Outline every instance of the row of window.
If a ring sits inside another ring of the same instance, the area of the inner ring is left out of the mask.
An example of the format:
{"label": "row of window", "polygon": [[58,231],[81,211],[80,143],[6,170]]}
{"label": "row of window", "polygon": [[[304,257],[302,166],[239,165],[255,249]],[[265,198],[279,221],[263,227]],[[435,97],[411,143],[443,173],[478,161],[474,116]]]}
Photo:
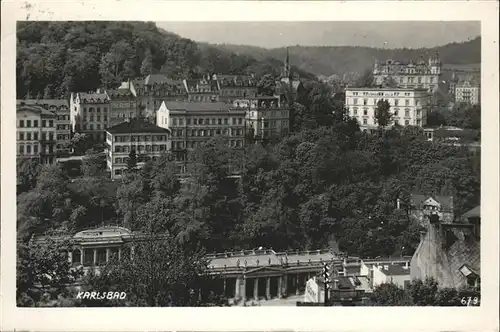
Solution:
{"label": "row of window", "polygon": [[[137,153],[150,152],[166,151],[167,150],[167,146],[166,144],[162,144],[160,145],[140,145],[136,147],[134,147],[134,149]],[[114,151],[114,152],[119,153],[126,153],[130,152],[132,148],[129,146],[115,146]]]}
{"label": "row of window", "polygon": [[168,136],[164,135],[132,135],[130,136],[126,135],[122,135],[124,136],[116,135],[118,136],[114,136],[114,142],[144,142],[154,141],[152,142],[161,141],[166,141]]}
{"label": "row of window", "polygon": [[57,120],[60,121],[68,121],[70,120],[70,116],[68,115],[57,115]]}
{"label": "row of window", "polygon": [[104,247],[99,249],[95,249],[95,257],[94,254],[94,249],[87,249],[83,250],[83,256],[81,250],[77,249],[73,251],[71,259],[73,264],[82,264],[85,266],[91,266],[96,264],[101,265],[114,258],[119,258],[119,248],[110,248],[108,256],[107,251]]}
{"label": "row of window", "polygon": [[257,92],[256,89],[251,91],[243,90],[228,90],[224,89],[220,91],[220,95],[223,96],[229,96],[248,97],[255,97],[257,96]]}
{"label": "row of window", "polygon": [[[18,147],[18,153],[22,155],[38,154],[39,152],[39,145],[37,144],[32,145],[30,144],[25,145],[23,144],[19,144]],[[52,154],[54,150],[52,145],[45,147],[45,149],[46,153],[51,154]]]}
{"label": "row of window", "polygon": [[[95,109],[97,113],[99,113],[101,112],[101,108],[100,107],[96,107],[94,110],[94,107],[89,107],[87,110],[87,107],[83,107],[83,114],[86,114],[88,110],[88,113],[90,113],[94,112]],[[108,109],[107,107],[103,107],[103,112],[106,113]]]}
{"label": "row of window", "polygon": [[[229,135],[234,136],[243,136],[243,128],[232,128],[228,129],[226,128],[224,129],[211,129],[187,130],[186,133],[188,137],[190,136],[197,137],[222,135],[227,136]],[[172,132],[172,137],[184,137],[184,131],[180,129],[173,129]]]}
{"label": "row of window", "polygon": [[[25,128],[23,127],[29,128],[33,127],[34,128],[38,128],[39,124],[39,121],[37,120],[27,120],[19,120],[18,126],[21,128]],[[54,120],[41,120],[42,126],[42,128],[50,127],[54,127]]]}
{"label": "row of window", "polygon": [[[353,115],[356,116],[358,115],[358,108],[354,107],[356,108],[353,108]],[[364,108],[366,109],[363,109],[363,114],[364,116],[368,116],[368,109]],[[405,110],[405,117],[410,117],[410,110]],[[399,112],[399,110],[397,109],[395,109],[393,114],[394,116],[398,116]],[[417,117],[421,116],[421,110],[416,110],[416,115]]]}
{"label": "row of window", "polygon": [[[389,103],[392,106],[400,106],[400,101],[399,99],[389,100],[391,99],[386,99]],[[403,106],[410,106],[410,101],[409,99],[405,99],[404,102],[405,105]],[[369,99],[363,99],[363,105],[369,105]],[[358,105],[358,98],[353,98],[353,105]],[[373,100],[373,104],[370,105],[377,105],[377,102],[380,100],[374,99]],[[415,99],[415,105],[418,106],[419,104],[419,100],[417,99]]]}
{"label": "row of window", "polygon": [[[94,116],[87,117],[85,114],[82,119],[83,119],[84,122],[88,122],[86,121],[93,122],[94,120]],[[97,115],[95,119],[96,119],[97,122],[101,121],[101,116],[99,115]],[[107,118],[108,119],[106,115],[103,116],[103,121],[106,122],[107,122]]]}
{"label": "row of window", "polygon": [[[196,148],[200,146],[205,143],[202,141],[187,141],[186,144],[187,148],[191,148],[192,149]],[[229,146],[234,147],[242,147],[243,145],[243,140],[230,140],[228,143]]]}
{"label": "row of window", "polygon": [[[288,111],[286,110],[282,111],[271,111],[270,113],[271,117],[288,117]],[[255,111],[251,111],[253,112],[250,112],[250,117],[255,117],[256,115],[259,116]],[[265,115],[261,113],[261,116],[263,116]],[[264,114],[267,115],[268,113]]]}
{"label": "row of window", "polygon": [[58,134],[57,136],[57,140],[63,141],[64,140],[70,140],[70,135],[68,134]]}
{"label": "row of window", "polygon": [[193,95],[189,97],[189,101],[200,102],[208,102],[216,100],[218,100],[217,96],[215,95],[208,96],[204,95]]}
{"label": "row of window", "polygon": [[70,130],[70,125],[68,124],[62,125],[58,124],[56,127],[57,130]]}
{"label": "row of window", "polygon": [[[366,125],[368,124],[368,120],[366,118],[362,119],[362,125]],[[395,119],[394,122],[394,124],[398,125],[402,125],[402,123],[398,120],[400,119]],[[410,124],[410,120],[404,120],[404,124],[405,126],[409,126]],[[416,125],[419,126],[421,125],[421,120],[419,119],[416,120]]]}
{"label": "row of window", "polygon": [[[19,132],[19,141],[29,141],[33,140],[34,141],[38,141],[39,137],[39,133],[37,132],[32,132],[34,133],[28,132]],[[54,133],[49,131],[48,136],[47,136],[47,133],[43,132],[42,131],[41,138],[43,140],[47,140],[47,137],[48,137],[48,140],[53,140],[54,136]]]}
{"label": "row of window", "polygon": [[[190,124],[197,125],[230,125],[230,121],[232,125],[243,125],[243,118],[242,117],[238,118],[192,118],[194,119],[188,118],[186,120],[186,125],[192,125]],[[179,126],[184,126],[184,118],[177,118],[173,117],[172,120],[172,127]],[[165,117],[163,120],[163,124],[167,124],[168,119]]]}

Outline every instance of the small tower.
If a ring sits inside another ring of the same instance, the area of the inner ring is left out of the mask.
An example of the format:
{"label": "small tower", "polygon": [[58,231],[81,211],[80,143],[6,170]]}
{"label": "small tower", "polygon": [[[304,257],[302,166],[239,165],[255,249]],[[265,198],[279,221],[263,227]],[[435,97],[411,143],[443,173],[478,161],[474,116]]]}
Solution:
{"label": "small tower", "polygon": [[291,74],[292,76],[291,69],[289,54],[289,50],[287,46],[286,51],[286,56],[283,69],[282,70],[282,75],[281,73],[282,78],[287,78],[291,79]]}

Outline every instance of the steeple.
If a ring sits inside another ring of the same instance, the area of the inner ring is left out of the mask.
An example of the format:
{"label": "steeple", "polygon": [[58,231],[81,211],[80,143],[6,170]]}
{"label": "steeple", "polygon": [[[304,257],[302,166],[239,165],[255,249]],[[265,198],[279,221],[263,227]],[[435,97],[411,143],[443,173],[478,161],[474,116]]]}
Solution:
{"label": "steeple", "polygon": [[289,54],[289,50],[287,46],[286,51],[286,56],[282,73],[282,77],[285,78],[291,78],[291,68]]}

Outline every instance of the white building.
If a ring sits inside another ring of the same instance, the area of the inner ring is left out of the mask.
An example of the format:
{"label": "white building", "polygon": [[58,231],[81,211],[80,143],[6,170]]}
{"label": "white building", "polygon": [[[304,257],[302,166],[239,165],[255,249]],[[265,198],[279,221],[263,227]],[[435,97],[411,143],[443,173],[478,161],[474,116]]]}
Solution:
{"label": "white building", "polygon": [[473,105],[477,105],[480,104],[480,84],[479,84],[473,80],[463,80],[465,81],[460,81],[456,84],[455,89],[455,103],[465,103]]}
{"label": "white building", "polygon": [[390,111],[393,115],[392,124],[398,124],[402,126],[424,126],[427,122],[427,112],[431,104],[431,94],[425,89],[401,88],[346,88],[345,105],[348,110],[351,117],[357,119],[362,129],[375,129],[378,125],[375,117],[375,113],[378,101],[383,100],[387,100],[390,105]]}
{"label": "white building", "polygon": [[135,151],[138,164],[152,160],[154,160],[171,149],[170,142],[170,130],[159,127],[151,123],[141,119],[132,119],[107,129],[106,132],[106,150],[107,168],[110,170],[112,179],[120,178],[123,172],[127,167],[127,163],[131,150]]}
{"label": "white building", "polygon": [[402,260],[400,261],[389,261],[373,263],[374,262],[362,262],[360,275],[369,277],[371,287],[375,287],[381,284],[388,283],[393,283],[404,289],[410,281],[410,266],[408,260]]}
{"label": "white building", "polygon": [[94,93],[71,93],[70,102],[70,112],[71,124],[73,133],[84,133],[91,136],[96,140],[100,141],[105,139],[105,129],[109,126],[111,106],[109,96],[104,92],[98,91]]}

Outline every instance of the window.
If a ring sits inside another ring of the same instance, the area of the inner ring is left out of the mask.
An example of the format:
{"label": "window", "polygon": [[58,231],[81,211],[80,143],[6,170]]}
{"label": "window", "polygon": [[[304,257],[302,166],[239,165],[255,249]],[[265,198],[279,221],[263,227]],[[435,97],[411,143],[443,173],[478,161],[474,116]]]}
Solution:
{"label": "window", "polygon": [[416,123],[419,127],[421,125],[421,121],[422,120],[418,119],[417,118]]}
{"label": "window", "polygon": [[19,152],[20,154],[24,154],[24,147],[25,146],[21,145],[19,147]]}
{"label": "window", "polygon": [[26,140],[30,141],[31,139],[31,133],[29,132],[27,133],[26,134],[26,138],[27,136]]}
{"label": "window", "polygon": [[100,249],[98,250],[97,251],[97,263],[100,265],[102,265],[106,263],[106,255],[107,257],[106,249]]}
{"label": "window", "polygon": [[173,126],[177,126],[178,124],[178,120],[179,119],[175,118],[173,120]]}
{"label": "window", "polygon": [[356,105],[357,105],[357,103],[358,99],[356,98],[353,99],[353,104]]}
{"label": "window", "polygon": [[26,127],[30,128],[31,126],[31,120],[26,120]]}
{"label": "window", "polygon": [[398,106],[399,102],[399,100],[397,99],[394,100],[394,105],[397,106]]}
{"label": "window", "polygon": [[224,118],[224,125],[228,125],[228,118]]}
{"label": "window", "polygon": [[419,116],[421,115],[421,110],[417,110],[416,112],[418,117]]}
{"label": "window", "polygon": [[38,126],[38,120],[34,120],[33,123],[33,127],[37,128]]}
{"label": "window", "polygon": [[220,118],[218,118],[218,124],[221,125],[222,125],[222,119]]}
{"label": "window", "polygon": [[49,120],[49,127],[53,127],[54,125],[54,124],[53,120]]}
{"label": "window", "polygon": [[418,83],[421,84],[422,82],[422,78],[420,77],[418,77]]}
{"label": "window", "polygon": [[363,105],[365,105],[365,107],[368,103],[368,99],[363,99]]}
{"label": "window", "polygon": [[82,256],[81,251],[78,249],[77,249],[72,252],[72,263],[75,264],[81,264],[81,260]]}
{"label": "window", "polygon": [[19,127],[24,128],[24,120],[20,120],[19,123]]}
{"label": "window", "polygon": [[193,120],[193,124],[195,125],[199,124],[197,122],[197,120],[195,117]]}
{"label": "window", "polygon": [[409,120],[405,120],[405,124],[407,127],[410,123],[410,121]]}
{"label": "window", "polygon": [[93,265],[94,261],[94,250],[92,249],[85,249],[84,252],[84,256],[83,263],[86,267],[87,266]]}
{"label": "window", "polygon": [[243,121],[243,119],[241,118],[238,119],[238,124],[241,125],[242,125]]}
{"label": "window", "polygon": [[366,125],[367,125],[367,119],[363,119],[363,124]]}
{"label": "window", "polygon": [[19,134],[19,140],[24,141],[24,134],[25,133],[21,132]]}
{"label": "window", "polygon": [[363,115],[366,116],[368,115],[368,110],[365,108],[363,111]]}
{"label": "window", "polygon": [[31,145],[27,145],[26,148],[26,152],[27,154],[31,154]]}
{"label": "window", "polygon": [[46,125],[46,120],[42,120],[42,127],[44,127],[45,129]]}
{"label": "window", "polygon": [[405,110],[405,117],[409,117],[410,116],[409,112],[410,114],[409,110]]}
{"label": "window", "polygon": [[405,106],[409,106],[410,102],[407,98],[405,101]]}
{"label": "window", "polygon": [[211,124],[214,125],[216,124],[216,119],[214,118],[211,119]]}

